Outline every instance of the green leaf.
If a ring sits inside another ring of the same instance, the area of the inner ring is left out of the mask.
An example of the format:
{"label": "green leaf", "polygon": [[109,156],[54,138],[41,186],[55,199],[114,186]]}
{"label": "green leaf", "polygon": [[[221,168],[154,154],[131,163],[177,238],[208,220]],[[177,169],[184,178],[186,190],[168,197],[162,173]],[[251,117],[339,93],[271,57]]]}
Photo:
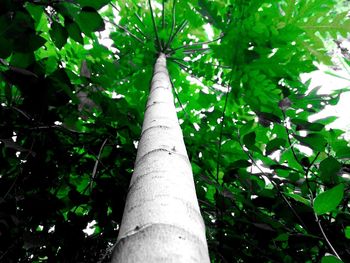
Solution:
{"label": "green leaf", "polygon": [[11,60],[10,62],[12,66],[18,67],[25,68],[34,63],[35,59],[33,53],[20,53],[16,52],[11,56]]}
{"label": "green leaf", "polygon": [[295,130],[302,130],[317,131],[321,131],[324,127],[324,125],[320,123],[311,123],[307,121],[305,121],[301,119],[292,119],[291,122],[296,125],[297,125],[297,129]]}
{"label": "green leaf", "polygon": [[94,8],[88,7],[84,7],[79,14],[76,21],[81,29],[86,35],[90,36],[92,32],[96,31],[100,31],[104,30],[104,24],[103,20],[96,10]]}
{"label": "green leaf", "polygon": [[324,34],[328,33],[333,37],[337,37],[338,32],[339,33],[344,36],[348,33],[348,29],[350,26],[350,19],[345,18],[347,17],[348,12],[344,12],[336,15],[337,16],[331,20],[333,21],[330,21],[327,17],[320,19],[319,17],[315,16],[308,20],[306,24],[302,26],[301,27],[306,31],[314,34],[316,30],[317,31],[321,33],[319,34]]}
{"label": "green leaf", "polygon": [[294,199],[295,200],[300,202],[308,206],[310,206],[310,201],[307,199],[297,194],[291,193],[283,193],[286,195]]}
{"label": "green leaf", "polygon": [[321,162],[319,167],[321,174],[321,178],[324,183],[329,183],[333,181],[334,182],[337,178],[337,174],[341,168],[341,164],[333,157],[328,157]]}
{"label": "green leaf", "polygon": [[241,136],[243,136],[247,134],[253,127],[254,125],[254,121],[252,120],[253,121],[249,121],[240,128],[239,132]]}
{"label": "green leaf", "polygon": [[5,95],[7,102],[8,105],[11,105],[12,101],[12,91],[11,86],[7,83],[5,83]]}
{"label": "green leaf", "polygon": [[243,137],[243,142],[246,146],[248,148],[252,148],[250,147],[254,146],[256,137],[256,133],[254,132],[250,132],[252,133],[249,133]]}
{"label": "green leaf", "polygon": [[342,263],[344,262],[340,260],[336,257],[332,255],[327,255],[329,256],[324,256],[321,261],[321,263]]}
{"label": "green leaf", "polygon": [[66,29],[60,24],[56,22],[53,22],[51,28],[50,32],[50,36],[57,48],[60,49],[65,45],[67,41],[68,33]]}
{"label": "green leaf", "polygon": [[344,186],[343,184],[339,184],[331,189],[321,193],[321,194],[317,195],[314,201],[314,211],[319,215],[321,215],[330,212],[335,209],[339,205],[342,200],[344,192]]}
{"label": "green leaf", "polygon": [[336,116],[330,116],[328,117],[316,120],[315,121],[315,122],[325,125],[327,125],[333,122],[339,118]]}
{"label": "green leaf", "polygon": [[3,15],[4,16],[0,16],[0,57],[2,58],[6,58],[11,55],[12,49],[12,40],[7,37],[4,33],[6,29],[9,25],[9,22],[7,17]]}
{"label": "green leaf", "polygon": [[324,150],[327,143],[327,142],[323,136],[321,134],[317,133],[312,133],[310,134],[309,134],[305,137],[304,137],[297,135],[293,135],[296,139],[300,141],[302,144],[307,146],[314,150],[318,151],[322,151]]}
{"label": "green leaf", "polygon": [[269,155],[280,148],[280,147],[284,147],[286,144],[286,140],[279,138],[275,138],[277,139],[274,139],[267,144],[266,149],[266,155]]}
{"label": "green leaf", "polygon": [[110,2],[112,0],[77,0],[78,3],[83,7],[91,7],[97,10],[101,8]]}
{"label": "green leaf", "polygon": [[344,146],[345,147],[340,147],[342,148],[337,149],[336,154],[338,158],[350,158],[350,147]]}
{"label": "green leaf", "polygon": [[350,239],[350,226],[346,226],[345,229],[345,237],[348,239]]}
{"label": "green leaf", "polygon": [[259,121],[266,122],[270,122],[279,123],[281,122],[281,118],[276,115],[272,113],[264,112],[257,112],[258,118],[259,116]]}
{"label": "green leaf", "polygon": [[81,34],[80,28],[78,26],[75,22],[68,22],[64,24],[66,25],[64,26],[68,29],[67,30],[69,37],[70,37],[77,42],[81,44],[84,44],[83,38]]}
{"label": "green leaf", "polygon": [[[16,39],[14,45],[14,50],[16,51],[25,53],[34,51],[38,49],[45,44],[46,40],[42,37],[38,35],[30,34],[25,34],[20,38]],[[26,43],[26,45],[23,45],[23,43]]]}
{"label": "green leaf", "polygon": [[233,162],[231,166],[231,168],[245,168],[251,166],[251,163],[249,161],[245,160],[238,160],[234,162]]}

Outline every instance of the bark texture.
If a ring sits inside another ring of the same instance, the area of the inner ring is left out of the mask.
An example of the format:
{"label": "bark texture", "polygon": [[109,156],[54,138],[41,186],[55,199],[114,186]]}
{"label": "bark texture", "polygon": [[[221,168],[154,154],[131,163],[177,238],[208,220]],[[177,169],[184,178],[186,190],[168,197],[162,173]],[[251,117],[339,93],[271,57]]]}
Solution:
{"label": "bark texture", "polygon": [[166,65],[166,57],[161,53],[156,62],[149,96],[146,108],[140,141],[138,145],[137,157],[135,163],[134,172],[130,184],[122,221],[112,259],[112,263],[164,262],[189,263],[196,262],[205,263],[209,262],[208,250],[206,240],[204,223],[199,209],[191,167],[186,150],[181,129],[179,125],[173,98],[172,89]]}

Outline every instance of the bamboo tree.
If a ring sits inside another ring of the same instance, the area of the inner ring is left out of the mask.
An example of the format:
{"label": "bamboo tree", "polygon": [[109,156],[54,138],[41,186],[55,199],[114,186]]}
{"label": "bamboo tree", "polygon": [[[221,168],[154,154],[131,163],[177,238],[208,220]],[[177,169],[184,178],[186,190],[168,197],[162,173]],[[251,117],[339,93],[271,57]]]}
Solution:
{"label": "bamboo tree", "polygon": [[208,250],[206,240],[204,223],[200,211],[196,195],[191,167],[185,146],[181,129],[179,125],[173,100],[172,88],[166,64],[166,56],[161,52],[155,64],[150,93],[146,108],[140,142],[139,142],[136,160],[121,224],[112,262],[118,263],[133,262],[182,262],[186,263],[195,262],[209,262]]}

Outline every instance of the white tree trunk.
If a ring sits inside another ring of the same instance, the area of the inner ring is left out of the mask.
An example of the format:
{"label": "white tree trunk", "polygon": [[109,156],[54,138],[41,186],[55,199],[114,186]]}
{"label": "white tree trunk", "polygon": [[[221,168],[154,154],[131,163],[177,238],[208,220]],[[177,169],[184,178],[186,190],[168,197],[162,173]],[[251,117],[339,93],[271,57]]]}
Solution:
{"label": "white tree trunk", "polygon": [[130,184],[122,221],[113,256],[112,263],[147,263],[164,262],[189,263],[193,262],[208,263],[209,259],[205,233],[205,226],[200,211],[196,195],[191,166],[186,150],[181,129],[179,125],[173,99],[172,89],[166,65],[166,57],[161,53],[155,65],[151,88],[145,112],[144,120],[133,173]]}

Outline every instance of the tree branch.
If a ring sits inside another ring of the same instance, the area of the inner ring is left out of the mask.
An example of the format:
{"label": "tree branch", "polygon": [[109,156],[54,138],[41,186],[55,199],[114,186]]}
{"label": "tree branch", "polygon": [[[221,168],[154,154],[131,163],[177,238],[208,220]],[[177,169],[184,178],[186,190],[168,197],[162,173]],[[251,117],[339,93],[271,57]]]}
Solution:
{"label": "tree branch", "polygon": [[188,120],[189,116],[182,103],[179,97],[179,95],[175,88],[172,80],[171,79],[170,77],[169,80],[170,78],[170,82],[174,91],[176,97],[180,105],[180,106],[184,112],[185,114],[185,116]]}
{"label": "tree branch", "polygon": [[184,20],[176,30],[172,36],[170,38],[167,45],[167,48],[170,47],[170,46],[172,43],[177,34],[188,24],[188,21],[186,20]]}
{"label": "tree branch", "polygon": [[152,21],[153,26],[156,37],[157,45],[158,45],[158,49],[159,51],[163,51],[160,41],[157,28],[154,16],[152,7],[151,2],[151,0],[148,0],[148,2],[150,10]]}
{"label": "tree branch", "polygon": [[175,8],[176,0],[173,0],[172,13],[172,22],[171,31],[169,37],[169,38],[164,49],[165,53],[169,47],[172,35],[173,35],[173,32],[175,28]]}
{"label": "tree branch", "polygon": [[[196,79],[200,82],[202,83],[203,81],[199,79],[199,77],[192,73],[190,71],[189,67],[184,64],[183,64],[181,59],[173,58],[175,57],[170,57],[169,60],[179,65],[181,69],[182,69],[188,74],[192,77]],[[221,93],[220,90],[217,90],[211,87],[212,86],[207,86],[210,90],[216,93]],[[207,80],[206,78],[206,81],[211,82],[218,85],[222,86],[222,85],[212,80]]]}
{"label": "tree branch", "polygon": [[173,50],[169,53],[175,53],[175,51],[182,49],[184,49],[195,46],[199,46],[212,43],[217,41],[223,38],[225,36],[223,35],[213,40],[209,41],[195,43],[187,45],[185,45],[172,49]]}
{"label": "tree branch", "polygon": [[212,50],[209,48],[198,48],[200,49],[196,49],[184,50],[183,53],[188,54],[193,54],[193,53],[201,51],[203,53],[204,53],[209,50]]}
{"label": "tree branch", "polygon": [[165,27],[165,0],[162,0],[162,28],[164,31]]}
{"label": "tree branch", "polygon": [[143,44],[144,44],[144,41],[139,38],[126,28],[113,22],[114,21],[110,21],[107,19],[103,19],[104,21],[112,24],[125,32],[139,42]]}
{"label": "tree branch", "polygon": [[117,7],[114,3],[110,2],[112,3],[110,3],[113,8],[118,12],[120,12],[120,9],[118,8]]}

